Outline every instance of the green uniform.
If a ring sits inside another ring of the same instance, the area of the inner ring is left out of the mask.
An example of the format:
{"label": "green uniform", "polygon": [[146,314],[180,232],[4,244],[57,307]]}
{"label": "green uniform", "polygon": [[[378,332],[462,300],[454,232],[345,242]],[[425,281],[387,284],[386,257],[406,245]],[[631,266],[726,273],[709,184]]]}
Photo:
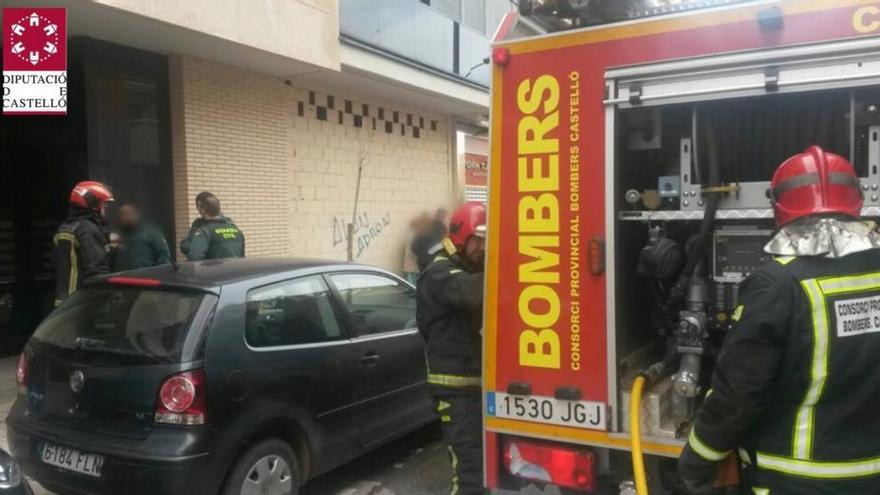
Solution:
{"label": "green uniform", "polygon": [[170,253],[168,245],[163,235],[155,226],[147,224],[140,224],[131,231],[120,233],[121,243],[114,256],[112,265],[113,271],[123,271],[160,265],[170,263]]}
{"label": "green uniform", "polygon": [[181,249],[189,261],[238,257],[245,257],[245,240],[244,235],[232,221],[225,217],[215,219],[200,219],[194,222],[189,234],[181,243]]}

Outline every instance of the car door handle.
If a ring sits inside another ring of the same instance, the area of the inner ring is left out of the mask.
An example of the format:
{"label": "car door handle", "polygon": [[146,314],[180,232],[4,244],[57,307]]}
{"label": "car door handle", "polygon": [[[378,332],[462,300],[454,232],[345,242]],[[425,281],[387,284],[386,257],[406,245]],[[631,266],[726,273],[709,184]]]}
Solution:
{"label": "car door handle", "polygon": [[378,362],[380,355],[376,353],[372,352],[361,358],[361,363],[366,366],[369,367],[375,366]]}

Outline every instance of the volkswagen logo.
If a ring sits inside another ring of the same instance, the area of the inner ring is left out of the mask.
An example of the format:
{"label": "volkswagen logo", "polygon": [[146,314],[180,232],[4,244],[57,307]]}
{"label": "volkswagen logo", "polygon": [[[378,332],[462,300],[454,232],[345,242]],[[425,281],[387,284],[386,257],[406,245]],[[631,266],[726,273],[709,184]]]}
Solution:
{"label": "volkswagen logo", "polygon": [[72,372],[69,379],[69,384],[71,389],[74,393],[78,393],[82,391],[84,384],[85,379],[84,375],[81,371],[77,370]]}

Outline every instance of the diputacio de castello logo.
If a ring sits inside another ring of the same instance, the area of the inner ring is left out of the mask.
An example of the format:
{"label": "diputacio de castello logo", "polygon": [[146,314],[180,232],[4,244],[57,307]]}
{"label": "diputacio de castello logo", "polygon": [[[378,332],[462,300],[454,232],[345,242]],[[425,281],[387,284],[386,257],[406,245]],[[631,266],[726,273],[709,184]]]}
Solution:
{"label": "diputacio de castello logo", "polygon": [[3,115],[64,115],[67,111],[67,41],[66,8],[4,8],[2,12],[3,86]]}

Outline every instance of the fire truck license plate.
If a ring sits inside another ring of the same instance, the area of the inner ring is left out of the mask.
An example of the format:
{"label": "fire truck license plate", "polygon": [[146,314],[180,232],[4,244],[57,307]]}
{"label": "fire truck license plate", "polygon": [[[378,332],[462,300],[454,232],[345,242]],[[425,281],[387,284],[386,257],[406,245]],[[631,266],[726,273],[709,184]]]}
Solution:
{"label": "fire truck license plate", "polygon": [[498,392],[488,392],[487,397],[487,414],[497,417],[583,428],[602,430],[606,430],[605,405],[597,402],[564,400],[548,397],[512,395]]}

